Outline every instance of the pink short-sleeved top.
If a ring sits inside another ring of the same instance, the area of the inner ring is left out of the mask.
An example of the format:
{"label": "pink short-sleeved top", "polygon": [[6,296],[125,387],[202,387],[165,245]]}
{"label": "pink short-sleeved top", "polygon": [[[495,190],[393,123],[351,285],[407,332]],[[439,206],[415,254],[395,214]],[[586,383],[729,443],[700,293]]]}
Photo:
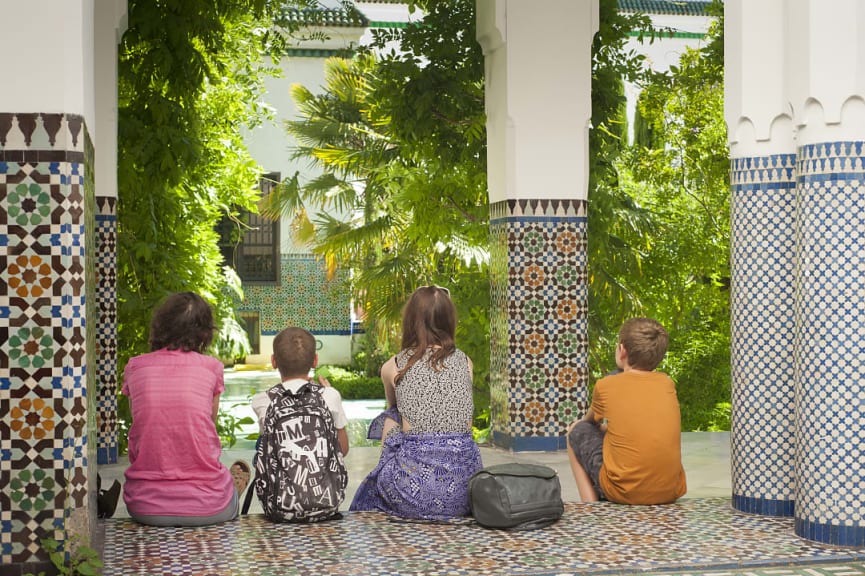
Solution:
{"label": "pink short-sleeved top", "polygon": [[223,367],[220,360],[194,352],[164,349],[131,358],[125,369],[122,392],[131,399],[133,421],[128,441],[130,463],[125,473],[124,500],[128,509],[138,515],[179,516],[209,516],[221,511],[228,505],[234,490],[231,476],[227,468],[220,463],[221,446],[212,417],[214,397],[224,390]]}

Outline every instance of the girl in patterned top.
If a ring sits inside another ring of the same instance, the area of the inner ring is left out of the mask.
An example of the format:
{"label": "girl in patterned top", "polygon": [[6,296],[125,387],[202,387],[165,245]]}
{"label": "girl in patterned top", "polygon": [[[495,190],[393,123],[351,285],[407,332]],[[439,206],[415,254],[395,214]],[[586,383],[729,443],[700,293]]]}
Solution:
{"label": "girl in patterned top", "polygon": [[384,420],[382,456],[378,465],[361,484],[351,506],[351,510],[379,510],[406,518],[440,520],[469,515],[467,484],[471,475],[482,467],[479,450],[472,438],[471,429],[473,410],[471,360],[455,346],[456,311],[447,289],[435,286],[424,286],[413,293],[403,312],[402,350],[383,365],[381,373],[390,410]]}

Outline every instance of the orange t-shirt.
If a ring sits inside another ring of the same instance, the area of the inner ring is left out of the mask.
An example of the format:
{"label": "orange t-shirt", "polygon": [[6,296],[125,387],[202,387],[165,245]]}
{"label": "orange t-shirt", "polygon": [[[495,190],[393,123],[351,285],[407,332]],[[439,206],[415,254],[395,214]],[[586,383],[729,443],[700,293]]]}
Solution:
{"label": "orange t-shirt", "polygon": [[686,493],[686,477],[681,461],[681,449],[680,412],[674,382],[665,374],[658,372],[627,371],[600,379],[593,391],[592,407],[596,421],[606,418],[608,427],[604,438],[603,459],[599,480],[600,486],[609,501],[629,504],[659,504],[672,502]]}

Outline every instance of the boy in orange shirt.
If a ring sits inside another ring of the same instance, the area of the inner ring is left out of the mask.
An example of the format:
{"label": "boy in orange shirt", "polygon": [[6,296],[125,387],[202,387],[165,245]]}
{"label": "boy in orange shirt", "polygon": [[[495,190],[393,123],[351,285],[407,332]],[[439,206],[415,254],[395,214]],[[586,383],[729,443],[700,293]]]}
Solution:
{"label": "boy in orange shirt", "polygon": [[599,380],[594,389],[591,406],[586,414],[568,428],[567,440],[570,463],[582,501],[595,501],[602,499],[620,503],[645,505],[671,503],[686,493],[686,479],[681,460],[680,412],[674,383],[666,374],[654,371],[666,354],[669,335],[657,321],[646,318],[634,318],[626,321],[620,329],[616,351],[616,364],[622,371]]}

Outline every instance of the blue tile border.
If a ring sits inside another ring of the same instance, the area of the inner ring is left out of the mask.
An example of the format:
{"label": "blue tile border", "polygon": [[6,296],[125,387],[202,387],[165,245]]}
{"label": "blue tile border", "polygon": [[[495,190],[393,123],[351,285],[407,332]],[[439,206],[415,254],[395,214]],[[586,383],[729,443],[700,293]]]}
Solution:
{"label": "blue tile border", "polygon": [[799,184],[818,183],[853,180],[861,180],[865,175],[865,171],[858,171],[856,172],[839,172],[831,173],[809,174],[801,174],[797,176],[797,181]]}
{"label": "blue tile border", "polygon": [[493,219],[489,220],[491,225],[504,223],[521,222],[533,223],[536,222],[544,222],[563,223],[567,222],[584,223],[588,221],[586,217],[578,216],[521,216],[507,217]]}
{"label": "blue tile border", "polygon": [[837,546],[856,547],[865,547],[865,526],[843,526],[811,522],[804,519],[796,518],[795,523],[795,531],[796,535],[809,540]]}
{"label": "blue tile border", "polygon": [[795,504],[794,500],[777,500],[762,498],[744,496],[734,494],[732,498],[732,505],[734,509],[744,512],[769,516],[790,517],[794,516]]}
{"label": "blue tile border", "polygon": [[101,465],[112,464],[117,463],[118,455],[118,449],[116,445],[115,446],[103,447],[97,448],[97,463]]}
{"label": "blue tile border", "polygon": [[556,451],[565,450],[567,446],[565,436],[548,437],[530,436],[517,437],[497,431],[492,431],[492,442],[495,446],[512,450],[516,452],[543,451]]}
{"label": "blue tile border", "polygon": [[796,189],[797,185],[795,181],[784,182],[772,181],[767,181],[765,182],[758,182],[736,183],[731,185],[732,191],[735,193],[748,192],[774,192],[784,190],[794,192]]}

